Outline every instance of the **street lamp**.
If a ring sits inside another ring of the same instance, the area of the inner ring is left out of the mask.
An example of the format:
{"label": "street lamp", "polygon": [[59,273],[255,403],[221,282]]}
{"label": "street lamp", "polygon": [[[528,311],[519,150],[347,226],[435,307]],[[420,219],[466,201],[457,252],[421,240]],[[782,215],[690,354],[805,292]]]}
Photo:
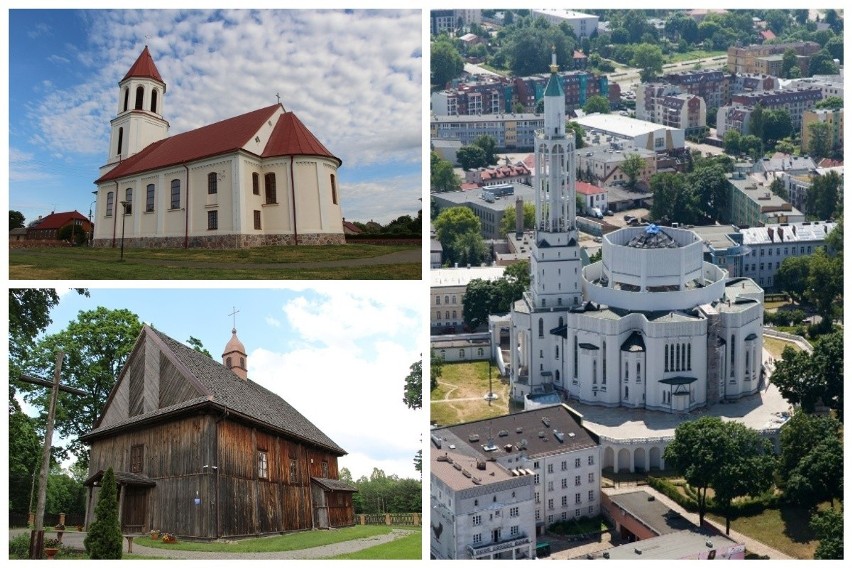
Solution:
{"label": "street lamp", "polygon": [[[92,223],[93,215],[93,207],[97,202],[97,197],[90,203],[89,214],[89,218],[90,226],[89,235],[87,241],[91,247],[93,243],[93,221]],[[96,191],[91,193],[97,195]]]}
{"label": "street lamp", "polygon": [[128,201],[121,201],[122,209],[123,212],[122,217],[122,228],[121,245],[121,249],[120,260],[123,261],[124,244],[125,226],[125,221],[127,213],[127,209]]}

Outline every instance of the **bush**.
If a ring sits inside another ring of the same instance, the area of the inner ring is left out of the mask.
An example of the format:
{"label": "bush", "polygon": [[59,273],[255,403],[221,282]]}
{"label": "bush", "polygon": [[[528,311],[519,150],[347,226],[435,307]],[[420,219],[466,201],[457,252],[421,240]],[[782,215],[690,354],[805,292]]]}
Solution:
{"label": "bush", "polygon": [[84,540],[85,550],[91,559],[122,559],[122,536],[118,516],[117,492],[113,470],[110,468],[103,474],[102,485],[95,510],[96,520],[90,524],[89,531]]}
{"label": "bush", "polygon": [[29,554],[30,533],[24,533],[15,537],[9,541],[9,559],[27,559]]}

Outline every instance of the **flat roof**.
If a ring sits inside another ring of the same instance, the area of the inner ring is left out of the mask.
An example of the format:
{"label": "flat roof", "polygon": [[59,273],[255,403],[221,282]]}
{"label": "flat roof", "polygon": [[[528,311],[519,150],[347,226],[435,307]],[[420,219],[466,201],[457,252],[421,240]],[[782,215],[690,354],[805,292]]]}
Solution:
{"label": "flat roof", "polygon": [[[609,560],[624,560],[628,559],[639,560],[666,559],[672,560],[685,559],[697,559],[700,555],[705,558],[712,553],[716,559],[726,558],[729,552],[743,552],[745,546],[721,534],[695,528],[667,534],[614,547],[596,554],[595,558],[603,558],[603,554],[607,552]],[[743,547],[742,551],[738,547]]]}
{"label": "flat roof", "polygon": [[710,246],[714,250],[726,249],[740,245],[732,240],[730,235],[738,232],[737,228],[731,225],[706,225],[704,226],[693,227],[689,229],[694,231],[702,240],[705,244]]}
{"label": "flat roof", "polygon": [[489,485],[505,481],[514,477],[509,471],[495,463],[484,460],[478,460],[485,469],[480,470],[477,466],[478,461],[475,455],[455,449],[451,449],[445,444],[439,449],[431,442],[430,447],[430,472],[443,482],[454,491],[469,489],[482,485]]}
{"label": "flat roof", "polygon": [[668,534],[696,527],[691,522],[644,490],[637,490],[623,493],[607,494],[612,503],[616,505],[643,523],[658,535]]}
{"label": "flat roof", "polygon": [[745,245],[766,244],[783,245],[789,243],[812,241],[824,241],[826,236],[838,225],[834,222],[814,221],[816,222],[802,222],[779,225],[772,225],[742,229],[743,241]]}
{"label": "flat roof", "polygon": [[496,196],[493,202],[487,201],[482,197],[482,193],[489,191],[489,186],[484,186],[480,188],[462,191],[458,191],[434,193],[431,195],[439,204],[448,203],[458,206],[465,205],[469,203],[492,211],[501,213],[502,219],[502,213],[508,207],[514,207],[516,199],[520,197],[524,202],[534,203],[535,191],[533,187],[526,184],[515,182],[506,182],[514,187],[514,195]]}
{"label": "flat roof", "polygon": [[473,267],[443,268],[430,270],[430,287],[451,286],[467,286],[472,279],[497,280],[503,276],[505,270],[505,266],[475,266]]}
{"label": "flat roof", "polygon": [[606,114],[594,113],[576,119],[575,121],[585,128],[590,129],[595,129],[607,132],[613,132],[620,135],[632,137],[664,130],[673,131],[679,131],[679,129],[636,119],[616,114]]}

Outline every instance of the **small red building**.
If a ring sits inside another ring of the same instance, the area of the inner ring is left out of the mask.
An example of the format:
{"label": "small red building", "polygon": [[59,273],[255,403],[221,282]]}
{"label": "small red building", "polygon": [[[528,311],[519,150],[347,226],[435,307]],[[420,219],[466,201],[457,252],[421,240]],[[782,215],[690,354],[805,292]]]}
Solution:
{"label": "small red building", "polygon": [[41,217],[29,224],[26,230],[26,240],[59,240],[62,229],[68,226],[73,227],[71,234],[77,234],[87,236],[92,232],[93,225],[89,219],[76,210],[68,212],[52,213],[45,217]]}

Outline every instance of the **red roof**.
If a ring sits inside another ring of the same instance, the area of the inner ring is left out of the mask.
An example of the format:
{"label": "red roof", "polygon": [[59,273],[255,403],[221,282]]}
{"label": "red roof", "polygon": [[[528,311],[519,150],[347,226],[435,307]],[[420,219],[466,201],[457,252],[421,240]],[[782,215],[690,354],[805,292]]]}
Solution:
{"label": "red roof", "polygon": [[122,80],[123,81],[131,77],[135,77],[152,78],[164,84],[146,44],[142,52],[125,76]]}
{"label": "red roof", "polygon": [[[181,164],[213,156],[234,152],[244,147],[261,128],[264,122],[271,119],[280,106],[277,104],[167,138],[151,144],[140,152],[125,160],[94,183],[109,181],[148,171]],[[341,163],[339,159],[332,155],[310,132],[292,112],[286,112],[280,116],[262,154],[263,157],[298,155],[315,155],[331,157]]]}
{"label": "red roof", "polygon": [[67,212],[53,213],[39,220],[33,222],[27,227],[30,229],[59,229],[66,225],[73,220],[80,220],[88,222],[88,218],[76,211]]}
{"label": "red roof", "polygon": [[765,30],[760,32],[760,34],[764,40],[767,40],[776,39],[776,35],[770,30]]}
{"label": "red roof", "polygon": [[589,183],[581,181],[576,181],[576,192],[585,195],[591,195],[603,193],[606,193],[604,189]]}
{"label": "red roof", "polygon": [[286,112],[279,118],[263,152],[261,157],[292,156],[304,155],[329,157],[335,159],[341,165],[341,160],[329,152],[324,146],[305,126],[293,112]]}

